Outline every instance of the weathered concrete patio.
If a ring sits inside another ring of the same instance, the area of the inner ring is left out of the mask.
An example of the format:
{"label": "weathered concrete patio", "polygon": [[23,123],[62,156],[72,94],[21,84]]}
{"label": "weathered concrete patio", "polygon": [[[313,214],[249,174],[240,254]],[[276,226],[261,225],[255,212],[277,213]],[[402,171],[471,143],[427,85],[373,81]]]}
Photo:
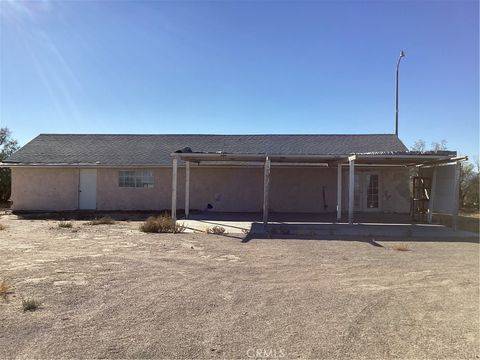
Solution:
{"label": "weathered concrete patio", "polygon": [[262,213],[233,213],[203,212],[190,215],[188,219],[179,219],[177,223],[185,225],[186,232],[204,232],[216,226],[225,227],[225,232],[230,234],[241,233],[258,236],[271,234],[284,235],[308,236],[325,239],[359,238],[374,237],[378,239],[407,240],[453,240],[478,242],[478,234],[465,231],[457,230],[441,225],[413,223],[408,215],[402,214],[356,214],[357,221],[352,225],[348,224],[348,220],[343,218],[341,222],[335,222],[335,213],[319,214],[303,214],[271,213],[269,224],[265,226],[262,221]]}

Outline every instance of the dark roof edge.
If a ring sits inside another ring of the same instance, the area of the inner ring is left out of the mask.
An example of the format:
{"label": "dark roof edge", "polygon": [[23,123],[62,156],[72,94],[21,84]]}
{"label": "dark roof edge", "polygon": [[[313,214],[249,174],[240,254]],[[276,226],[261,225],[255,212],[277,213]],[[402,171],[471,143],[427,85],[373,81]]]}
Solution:
{"label": "dark roof edge", "polygon": [[177,133],[169,133],[147,134],[137,134],[117,133],[119,134],[111,133],[41,133],[34,138],[44,135],[51,136],[392,136],[396,137],[400,139],[397,135],[393,134],[385,133],[368,133],[356,134],[354,133],[350,134],[320,133],[274,133],[266,134],[268,133],[256,134],[228,134],[194,133],[187,134]]}

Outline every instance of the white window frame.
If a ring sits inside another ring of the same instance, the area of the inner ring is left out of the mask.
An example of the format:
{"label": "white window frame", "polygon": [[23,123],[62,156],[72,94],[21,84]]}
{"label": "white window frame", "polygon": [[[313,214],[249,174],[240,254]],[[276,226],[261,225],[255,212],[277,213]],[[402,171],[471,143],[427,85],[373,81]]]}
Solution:
{"label": "white window frame", "polygon": [[[364,176],[365,182],[364,189],[364,211],[379,211],[381,208],[381,194],[380,173],[376,172],[366,172]],[[369,201],[369,182],[368,180],[369,176],[377,176],[377,182],[376,186],[377,194],[377,207],[368,207]]]}
{"label": "white window frame", "polygon": [[122,188],[154,188],[154,176],[152,170],[119,170],[118,175],[118,186]]}
{"label": "white window frame", "polygon": [[[363,212],[381,212],[383,208],[383,201],[382,197],[383,187],[383,174],[381,171],[363,170],[355,170],[355,183],[358,185],[355,189],[355,197],[357,201],[354,208],[354,211]],[[367,198],[368,190],[367,175],[378,175],[378,208],[368,208],[368,202]],[[343,183],[347,184],[346,186],[342,188],[343,194],[342,196],[343,206],[348,207],[348,176],[348,171],[343,173]]]}

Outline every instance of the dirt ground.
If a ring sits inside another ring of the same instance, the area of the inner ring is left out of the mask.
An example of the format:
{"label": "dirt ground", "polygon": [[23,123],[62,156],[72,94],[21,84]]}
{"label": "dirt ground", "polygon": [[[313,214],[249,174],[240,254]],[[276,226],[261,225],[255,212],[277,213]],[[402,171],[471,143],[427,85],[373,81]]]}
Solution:
{"label": "dirt ground", "polygon": [[[479,358],[479,244],[469,242],[407,242],[410,251],[393,250],[398,242],[329,241],[298,239],[254,239],[242,244],[243,234],[224,236],[201,234],[144,234],[138,230],[139,222],[118,222],[113,225],[88,226],[84,221],[73,221],[73,228],[58,228],[58,221],[36,220],[18,220],[14,215],[2,215],[0,221],[7,229],[0,231],[0,277],[14,285],[16,291],[5,301],[0,298],[0,358],[354,358],[400,358],[404,359],[423,358],[468,359]],[[21,298],[34,297],[43,303],[36,312],[23,312]]]}

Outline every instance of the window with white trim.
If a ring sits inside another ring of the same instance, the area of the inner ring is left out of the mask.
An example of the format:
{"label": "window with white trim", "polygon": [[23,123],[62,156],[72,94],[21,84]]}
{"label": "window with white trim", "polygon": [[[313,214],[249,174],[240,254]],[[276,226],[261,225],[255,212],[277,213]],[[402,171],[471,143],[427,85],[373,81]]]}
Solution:
{"label": "window with white trim", "polygon": [[120,170],[119,173],[119,187],[124,187],[145,188],[153,188],[154,184],[153,171],[145,170]]}

